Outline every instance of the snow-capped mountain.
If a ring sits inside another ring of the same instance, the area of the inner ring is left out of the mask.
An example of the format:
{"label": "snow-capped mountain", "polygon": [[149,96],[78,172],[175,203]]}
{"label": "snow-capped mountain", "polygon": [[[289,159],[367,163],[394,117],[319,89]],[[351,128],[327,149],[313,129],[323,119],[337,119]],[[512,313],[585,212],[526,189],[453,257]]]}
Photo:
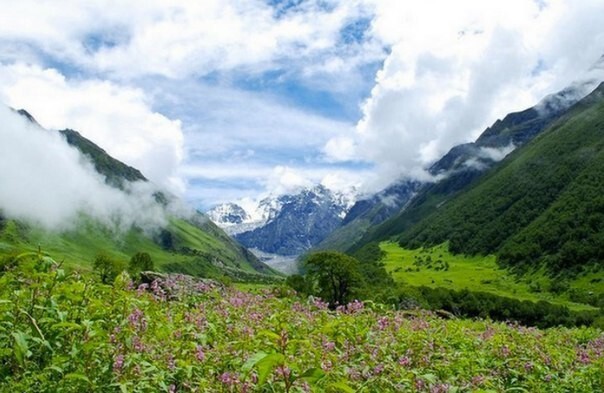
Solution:
{"label": "snow-capped mountain", "polygon": [[213,208],[206,213],[212,221],[228,233],[233,236],[243,232],[251,231],[266,224],[277,216],[281,208],[281,197],[268,197],[255,204],[250,205],[249,203],[239,204],[231,202],[218,205]]}
{"label": "snow-capped mountain", "polygon": [[238,204],[230,203],[219,205],[207,212],[211,220],[231,234],[243,244],[266,253],[282,255],[297,255],[309,249],[320,242],[332,231],[340,225],[355,201],[355,195],[354,190],[350,192],[334,192],[321,185],[301,190],[299,193],[262,199],[257,205],[245,208]]}

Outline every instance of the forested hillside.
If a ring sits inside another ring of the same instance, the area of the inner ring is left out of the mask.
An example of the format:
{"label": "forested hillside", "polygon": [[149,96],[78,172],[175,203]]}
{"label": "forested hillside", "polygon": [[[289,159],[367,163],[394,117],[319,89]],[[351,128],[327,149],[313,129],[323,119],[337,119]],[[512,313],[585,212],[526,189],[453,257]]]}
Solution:
{"label": "forested hillside", "polygon": [[554,273],[563,270],[577,270],[584,266],[601,264],[602,231],[604,227],[602,198],[599,192],[604,184],[604,84],[598,88],[549,129],[523,148],[516,151],[473,186],[452,199],[440,202],[436,209],[422,211],[420,204],[374,232],[381,238],[399,234],[401,245],[414,248],[423,245],[436,245],[449,241],[451,252],[484,255],[497,252],[502,263],[513,266],[542,262]]}

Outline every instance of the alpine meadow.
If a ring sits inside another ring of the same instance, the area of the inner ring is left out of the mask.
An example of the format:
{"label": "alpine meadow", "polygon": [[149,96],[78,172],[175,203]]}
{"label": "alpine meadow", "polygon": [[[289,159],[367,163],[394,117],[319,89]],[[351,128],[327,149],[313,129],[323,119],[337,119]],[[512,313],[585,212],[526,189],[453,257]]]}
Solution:
{"label": "alpine meadow", "polygon": [[588,393],[604,391],[604,5],[598,0],[496,0],[492,1],[296,0],[53,1],[21,0],[0,5],[0,393],[31,392],[229,392],[425,393],[500,392]]}

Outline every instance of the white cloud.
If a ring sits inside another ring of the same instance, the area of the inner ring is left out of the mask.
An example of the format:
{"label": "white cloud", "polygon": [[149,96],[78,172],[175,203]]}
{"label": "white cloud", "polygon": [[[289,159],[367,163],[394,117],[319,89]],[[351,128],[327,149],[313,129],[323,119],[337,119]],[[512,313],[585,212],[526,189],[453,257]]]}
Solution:
{"label": "white cloud", "polygon": [[[21,0],[3,8],[0,18],[0,36],[11,42],[26,42],[39,48],[45,53],[82,66],[122,77],[132,77],[151,74],[180,78],[221,70],[244,68],[248,71],[269,69],[285,59],[308,59],[337,51],[340,30],[349,21],[365,13],[362,2],[357,0],[344,2],[312,0],[303,1],[295,9],[277,16],[275,8],[260,0],[152,0],[125,2],[94,0],[87,1],[67,0],[41,3],[35,0]],[[27,14],[28,24],[21,23]]]}
{"label": "white cloud", "polygon": [[50,229],[71,229],[77,222],[77,218],[83,214],[97,219],[108,227],[120,230],[128,229],[134,224],[146,229],[153,229],[165,224],[166,220],[163,209],[156,203],[152,195],[153,190],[149,184],[139,183],[130,185],[127,193],[106,185],[103,177],[96,172],[91,164],[74,148],[70,147],[58,132],[45,130],[35,126],[23,117],[0,104],[0,169],[0,211],[6,216],[42,225]]}
{"label": "white cloud", "polygon": [[333,139],[326,144],[325,151],[336,160],[339,152],[354,150],[358,157],[377,163],[383,178],[392,179],[403,174],[417,176],[425,166],[439,157],[455,144],[472,140],[498,117],[534,105],[541,97],[564,87],[582,75],[604,52],[604,4],[600,1],[572,1],[554,0],[540,3],[528,0],[485,1],[471,0],[451,2],[433,0],[420,2],[372,1],[376,15],[372,23],[372,35],[393,49],[376,77],[376,83],[363,108],[363,117],[357,126],[357,135]]}
{"label": "white cloud", "polygon": [[[180,189],[179,176],[194,180],[189,168],[215,168],[214,175],[205,170],[207,179],[244,179],[269,188],[282,186],[274,173],[276,166],[305,171],[304,179],[321,182],[327,172],[333,178],[341,175],[332,163],[359,160],[377,164],[379,177],[371,176],[371,170],[348,170],[365,189],[378,189],[402,175],[423,176],[422,168],[458,143],[471,140],[498,117],[534,104],[542,97],[566,86],[604,52],[604,5],[601,0],[502,0],[492,1],[306,0],[287,12],[262,0],[187,0],[87,1],[67,0],[48,2],[21,0],[5,5],[0,16],[0,97],[10,105],[30,109],[44,126],[75,128],[120,159],[142,170],[151,180]],[[292,81],[312,92],[328,93],[331,98],[354,106],[365,84],[359,82],[369,65],[384,61],[368,98],[362,105],[362,119],[355,126],[297,108],[285,83]],[[361,18],[369,19],[369,28],[351,41],[342,39],[342,30]],[[249,78],[256,84],[252,93],[229,87]],[[205,190],[190,189],[186,194],[195,201]],[[223,193],[225,198],[247,192],[243,187]],[[265,93],[276,86],[283,89],[276,98]],[[206,190],[209,199],[221,197],[218,190]],[[210,87],[198,77],[216,80],[216,86]],[[270,71],[270,84],[264,86],[265,71]],[[190,157],[183,161],[183,142]]]}
{"label": "white cloud", "polygon": [[46,128],[59,129],[69,128],[74,129],[103,148],[112,156],[140,170],[152,181],[175,192],[182,192],[182,182],[175,174],[183,158],[183,137],[180,122],[171,120],[152,110],[143,90],[94,79],[90,80],[78,80],[68,79],[55,70],[20,64],[14,64],[7,66],[0,66],[0,101],[15,108],[25,108]]}

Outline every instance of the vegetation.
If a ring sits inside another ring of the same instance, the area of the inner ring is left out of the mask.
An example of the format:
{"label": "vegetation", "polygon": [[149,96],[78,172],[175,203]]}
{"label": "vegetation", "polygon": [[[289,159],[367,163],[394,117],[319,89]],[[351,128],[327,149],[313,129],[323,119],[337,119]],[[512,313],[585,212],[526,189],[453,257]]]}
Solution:
{"label": "vegetation", "polygon": [[0,230],[0,255],[5,255],[22,250],[36,252],[39,245],[47,252],[63,262],[63,266],[68,269],[92,270],[92,265],[97,255],[102,254],[109,258],[121,261],[128,261],[135,253],[142,252],[149,254],[155,269],[170,272],[218,278],[226,275],[236,281],[251,281],[274,282],[280,279],[277,274],[207,220],[203,219],[172,219],[165,229],[150,234],[134,227],[126,232],[115,232],[89,219],[83,217],[77,227],[72,230],[61,232],[48,231],[13,220],[6,220]]}
{"label": "vegetation", "polygon": [[317,295],[329,302],[333,306],[346,304],[357,296],[359,288],[362,282],[362,278],[360,274],[360,266],[357,260],[345,254],[332,251],[314,253],[308,257],[304,263],[307,271],[307,279],[318,286],[318,290]]}
{"label": "vegetation", "polygon": [[519,276],[497,265],[496,256],[469,256],[451,253],[446,243],[431,248],[406,249],[393,242],[383,242],[378,245],[384,254],[383,261],[387,271],[391,273],[396,282],[404,285],[417,287],[424,286],[435,288],[439,287],[459,291],[466,289],[473,291],[487,292],[498,296],[535,302],[543,301],[566,306],[574,310],[589,310],[599,306],[600,297],[604,298],[604,282],[597,273],[590,274],[578,279],[552,279],[542,270]]}
{"label": "vegetation", "polygon": [[106,255],[102,254],[96,257],[93,263],[93,269],[99,276],[101,282],[105,284],[112,283],[119,274],[124,271],[126,267],[125,263],[121,262],[120,260],[114,259]]}
{"label": "vegetation", "polygon": [[604,100],[597,90],[588,101],[578,107],[538,138],[513,154],[496,170],[490,173],[475,186],[447,203],[401,235],[401,245],[408,248],[416,248],[422,245],[435,245],[448,241],[452,252],[476,255],[498,254],[502,264],[517,268],[544,264],[551,274],[581,272],[599,264],[602,259],[602,235],[604,228],[603,202],[600,191],[604,185],[604,142],[602,130],[604,119]]}
{"label": "vegetation", "polygon": [[339,392],[373,392],[396,391],[436,392],[473,391],[590,392],[601,391],[604,386],[604,336],[601,330],[590,328],[542,330],[511,324],[441,318],[426,312],[392,311],[386,307],[355,301],[331,311],[319,299],[305,300],[288,295],[280,297],[269,291],[252,294],[208,282],[183,286],[184,276],[135,288],[126,274],[118,276],[112,288],[77,273],[67,274],[54,263],[32,256],[0,276],[0,391],[73,392],[87,391],[178,392],[208,391],[223,392],[291,392],[314,391]]}
{"label": "vegetation", "polygon": [[140,272],[145,271],[150,271],[154,270],[154,264],[149,254],[145,252],[139,252],[132,256],[129,262],[128,269],[129,274],[133,277],[136,277]]}

